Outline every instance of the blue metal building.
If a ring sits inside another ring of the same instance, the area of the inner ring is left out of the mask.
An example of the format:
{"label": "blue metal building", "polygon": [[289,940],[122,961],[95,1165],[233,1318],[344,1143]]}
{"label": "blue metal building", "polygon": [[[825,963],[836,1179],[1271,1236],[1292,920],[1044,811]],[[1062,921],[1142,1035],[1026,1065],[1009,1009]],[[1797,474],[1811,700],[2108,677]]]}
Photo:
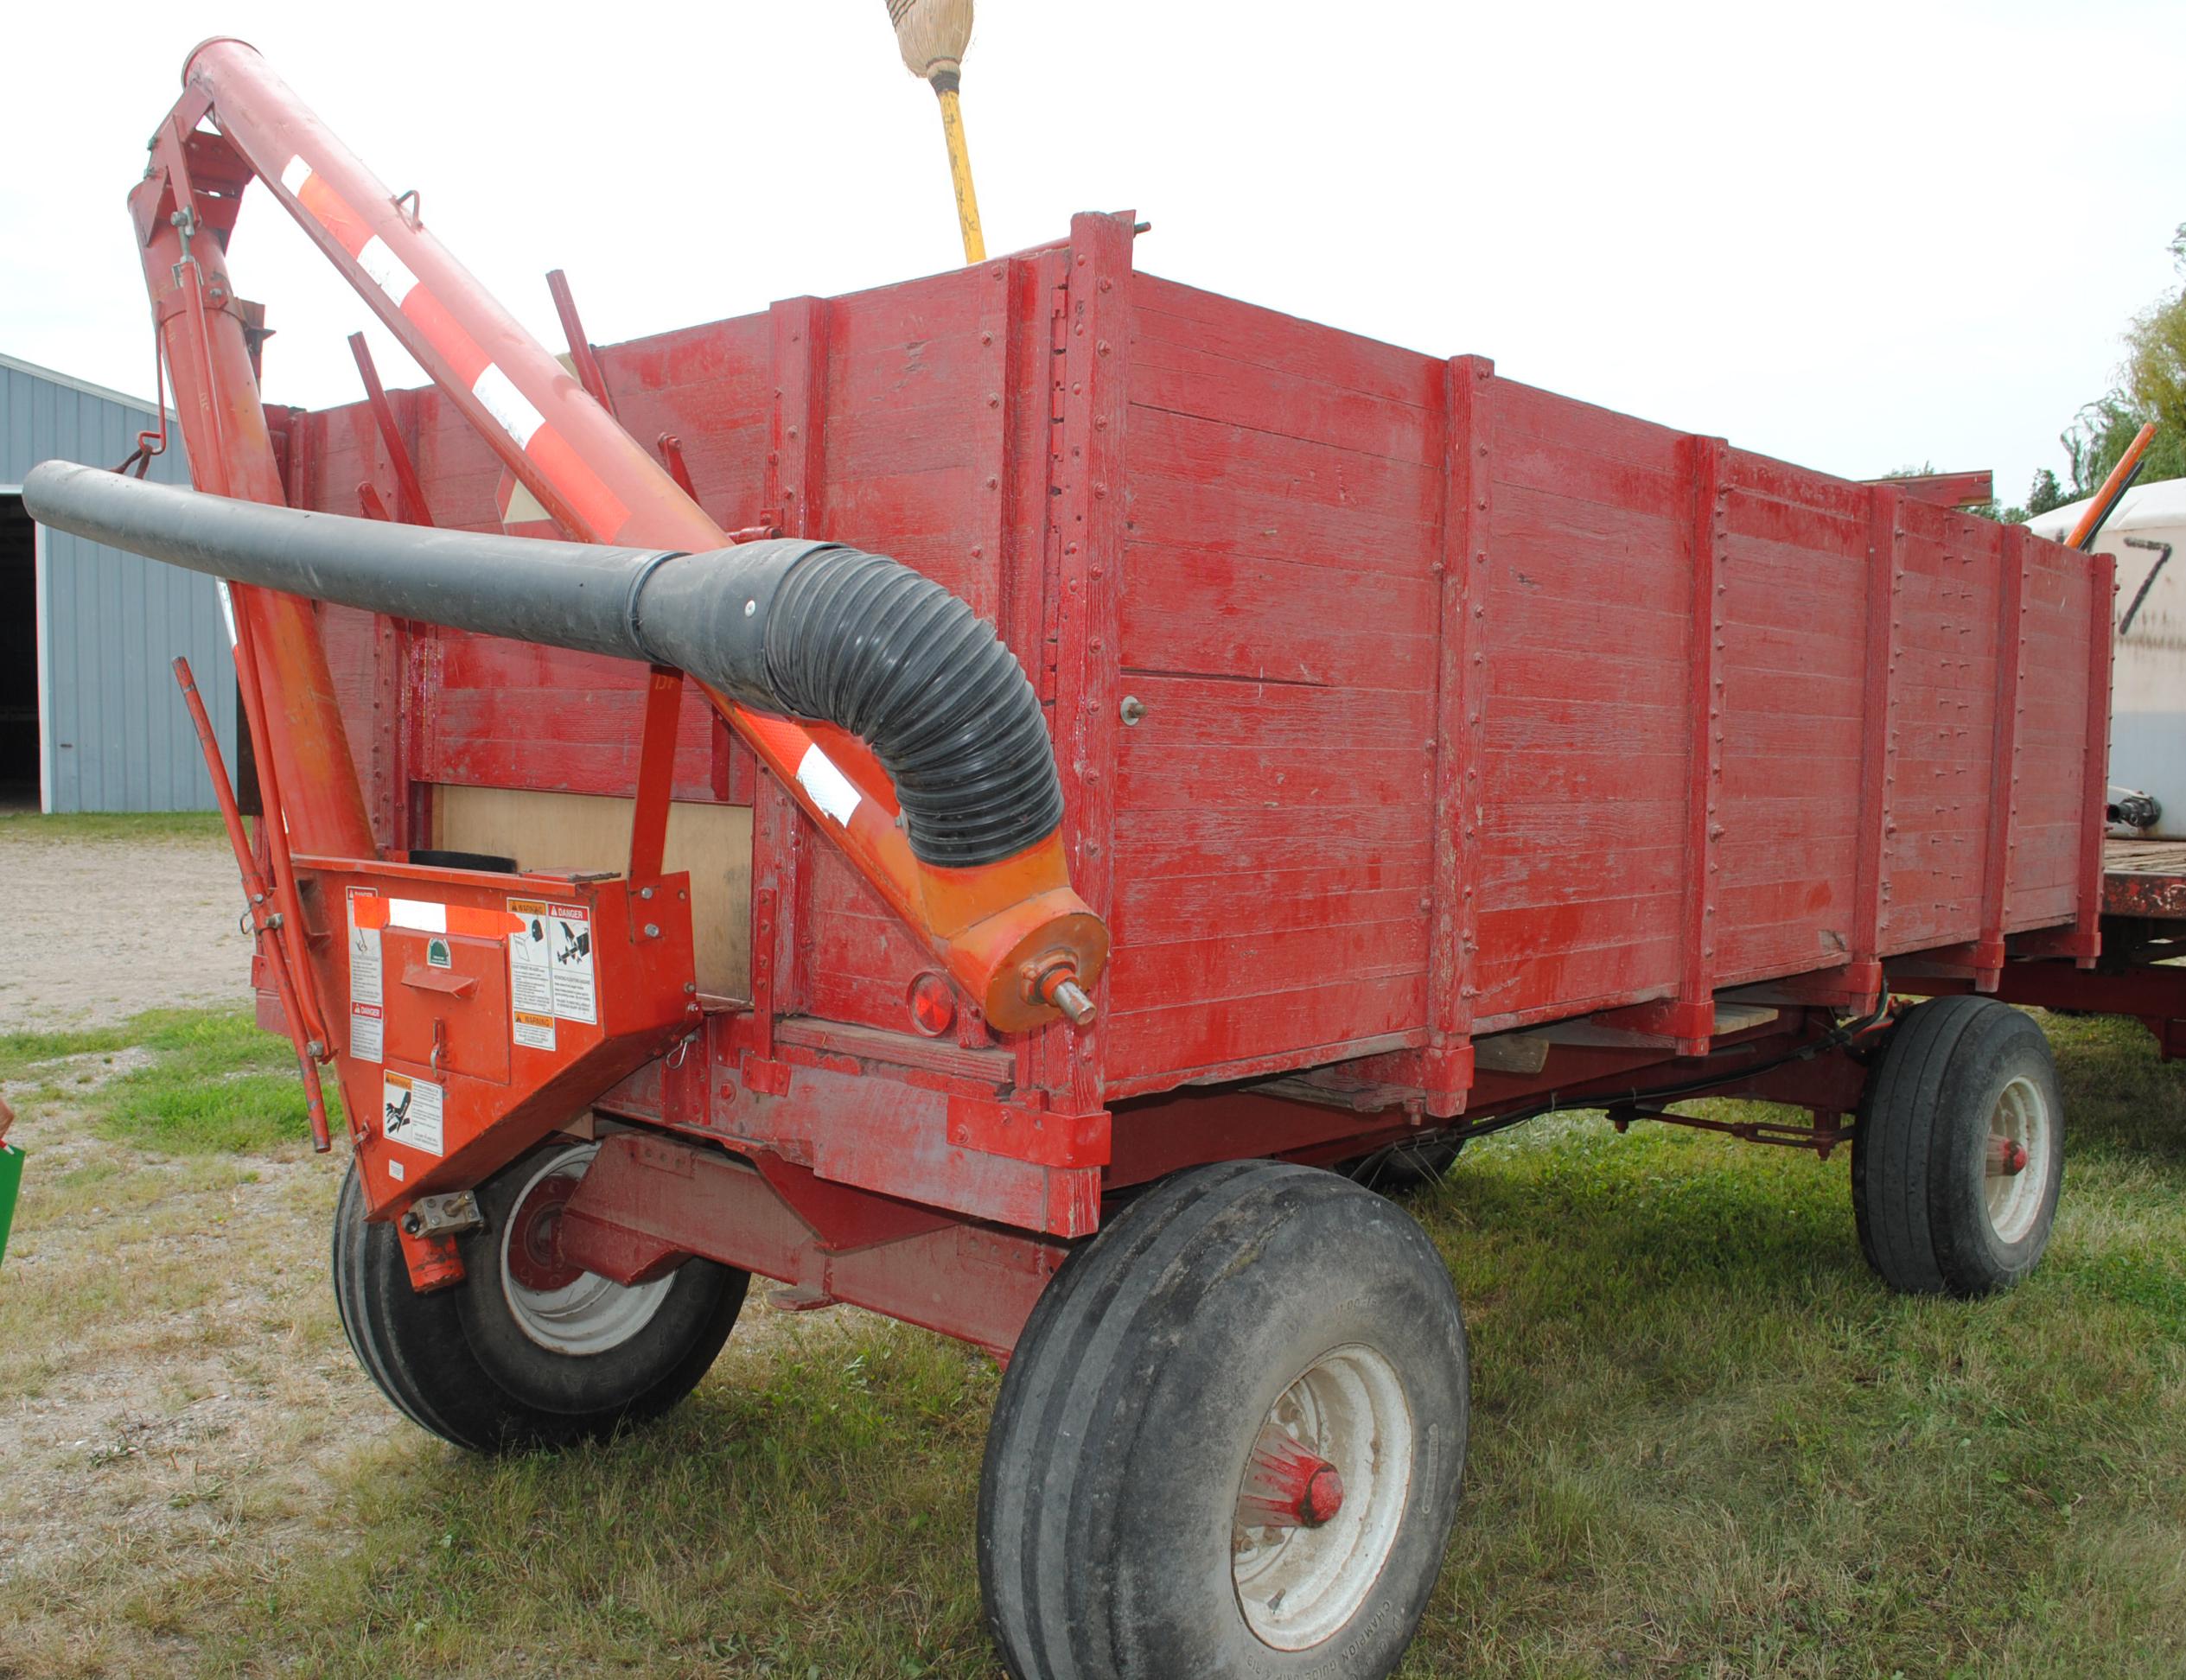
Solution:
{"label": "blue metal building", "polygon": [[[51,457],[112,467],[131,455],[139,433],[160,429],[155,404],[0,354],[0,805],[59,811],[133,811],[212,808],[211,786],[169,666],[176,653],[189,657],[233,766],[235,742],[233,668],[214,581],[34,525],[24,512],[19,492],[24,473]],[[147,476],[163,482],[189,482],[179,430],[170,427],[169,449],[153,461]]]}

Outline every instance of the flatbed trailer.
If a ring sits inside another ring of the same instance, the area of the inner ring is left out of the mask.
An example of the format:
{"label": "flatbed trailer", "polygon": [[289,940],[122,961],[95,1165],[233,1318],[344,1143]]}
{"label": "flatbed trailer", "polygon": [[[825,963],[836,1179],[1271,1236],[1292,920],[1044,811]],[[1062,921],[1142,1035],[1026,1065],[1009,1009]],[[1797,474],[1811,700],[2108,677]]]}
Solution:
{"label": "flatbed trailer", "polygon": [[[335,1297],[360,1361],[422,1427],[481,1451],[575,1439],[672,1405],[711,1364],[755,1275],[791,1307],[851,1301],[983,1346],[1008,1363],[980,1499],[981,1579],[998,1649],[1017,1676],[1386,1674],[1412,1637],[1455,1515],[1469,1420],[1464,1330],[1447,1273],[1409,1216],[1351,1179],[1438,1168],[1467,1137],[1572,1105],[1851,1155],[1862,1244],[1894,1286],[1971,1295],[2016,1282],[2047,1241],[2062,1158],[2055,1070],[2013,995],[2024,976],[2100,979],[2109,563],[1877,486],[1856,485],[1530,387],[1476,355],[1423,356],[1156,277],[1138,267],[1131,215],[1079,215],[1057,243],[927,278],[596,347],[557,276],[568,358],[538,346],[244,45],[215,40],[194,52],[131,207],[200,495],[54,465],[25,487],[37,518],[229,578],[261,821],[235,836],[252,909],[263,1021],[337,1076],[354,1155],[335,1231]],[[359,349],[363,400],[320,413],[264,406],[256,384],[264,316],[228,279],[235,203],[253,181],[295,219],[436,382],[389,393]],[[1705,1095],[1781,1104],[1781,1122],[1723,1121],[1676,1106]]]}
{"label": "flatbed trailer", "polygon": [[[2186,842],[2110,837],[2105,843],[2100,960],[2090,967],[2041,960],[2011,964],[1998,978],[1998,995],[2012,1002],[2054,1009],[2132,1017],[2147,1028],[2165,1061],[2186,1055],[2186,969],[2173,964],[2186,953]],[[1963,989],[1947,978],[1932,983],[1932,989]]]}

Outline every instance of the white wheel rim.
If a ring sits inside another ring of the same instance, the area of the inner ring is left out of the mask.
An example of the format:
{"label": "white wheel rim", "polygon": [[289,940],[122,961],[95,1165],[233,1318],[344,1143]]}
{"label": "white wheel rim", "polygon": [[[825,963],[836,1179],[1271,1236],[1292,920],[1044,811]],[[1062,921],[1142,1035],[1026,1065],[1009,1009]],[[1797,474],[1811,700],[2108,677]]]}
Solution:
{"label": "white wheel rim", "polygon": [[1271,1409],[1253,1446],[1277,1435],[1335,1468],[1342,1479],[1341,1505],[1333,1516],[1314,1526],[1262,1523],[1265,1483],[1256,1480],[1254,1451],[1248,1448],[1233,1529],[1233,1581],[1244,1617],[1255,1637],[1275,1650],[1303,1651],[1334,1637],[1354,1620],[1380,1577],[1400,1531],[1414,1467],[1412,1413],[1395,1367],[1380,1352],[1350,1344],[1324,1353],[1288,1386]]}
{"label": "white wheel rim", "polygon": [[514,1321],[527,1338],[553,1352],[578,1356],[602,1353],[618,1347],[642,1331],[658,1312],[674,1281],[673,1275],[627,1288],[586,1270],[564,1286],[544,1290],[526,1286],[511,1268],[511,1244],[520,1229],[525,1205],[547,1180],[561,1177],[580,1180],[600,1147],[596,1142],[576,1145],[543,1159],[526,1180],[500,1234],[498,1247],[501,1284]]}
{"label": "white wheel rim", "polygon": [[[2036,1081],[2022,1075],[2010,1081],[2000,1094],[1991,1116],[1982,1167],[1985,1205],[1991,1227],[2000,1243],[2014,1244],[2025,1239],[2037,1223],[2043,1206],[2055,1141],[2054,1118],[2046,1096]],[[2004,1170],[1998,1156],[2011,1146],[2023,1152],[2023,1165],[2016,1172]]]}

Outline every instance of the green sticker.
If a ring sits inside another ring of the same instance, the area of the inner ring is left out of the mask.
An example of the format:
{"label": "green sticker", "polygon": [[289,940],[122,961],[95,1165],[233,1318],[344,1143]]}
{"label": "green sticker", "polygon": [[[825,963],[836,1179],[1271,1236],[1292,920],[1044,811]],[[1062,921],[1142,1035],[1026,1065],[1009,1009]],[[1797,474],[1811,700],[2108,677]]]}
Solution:
{"label": "green sticker", "polygon": [[449,946],[445,938],[435,937],[429,940],[427,952],[429,966],[446,969],[452,967],[452,958]]}

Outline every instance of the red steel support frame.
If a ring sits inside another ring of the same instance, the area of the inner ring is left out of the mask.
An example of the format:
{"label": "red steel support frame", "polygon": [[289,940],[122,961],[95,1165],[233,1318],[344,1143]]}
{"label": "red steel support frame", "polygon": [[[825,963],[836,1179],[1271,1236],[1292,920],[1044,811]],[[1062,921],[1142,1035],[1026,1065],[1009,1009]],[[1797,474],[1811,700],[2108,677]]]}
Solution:
{"label": "red steel support frame", "polygon": [[[1005,1359],[1034,1304],[1066,1252],[1060,1244],[954,1219],[937,1224],[912,1209],[872,1198],[823,1198],[798,1193],[793,1177],[781,1180],[702,1147],[642,1133],[624,1133],[608,1139],[564,1213],[563,1252],[586,1269],[627,1283],[658,1275],[689,1254],[704,1255],[793,1285],[802,1306],[846,1301],[968,1340]],[[889,1212],[911,1217],[891,1221],[873,1217]]]}
{"label": "red steel support frame", "polygon": [[545,277],[569,348],[569,354],[576,373],[586,391],[611,417],[615,415],[615,408],[593,348],[585,332],[564,270],[556,269]]}
{"label": "red steel support frame", "polygon": [[[150,167],[130,198],[163,360],[174,385],[178,421],[199,488],[216,493],[277,505],[285,500],[258,392],[243,310],[226,273],[224,243],[244,181],[217,137],[197,132],[211,100],[194,89],[169,114],[154,138]],[[230,589],[238,632],[237,660],[264,778],[286,790],[283,805],[288,837],[299,850],[373,856],[373,839],[313,606],[300,598],[239,586]]]}
{"label": "red steel support frame", "polygon": [[348,343],[366,390],[368,405],[398,481],[399,519],[412,525],[430,525],[434,523],[409,447],[362,333],[350,334]]}

